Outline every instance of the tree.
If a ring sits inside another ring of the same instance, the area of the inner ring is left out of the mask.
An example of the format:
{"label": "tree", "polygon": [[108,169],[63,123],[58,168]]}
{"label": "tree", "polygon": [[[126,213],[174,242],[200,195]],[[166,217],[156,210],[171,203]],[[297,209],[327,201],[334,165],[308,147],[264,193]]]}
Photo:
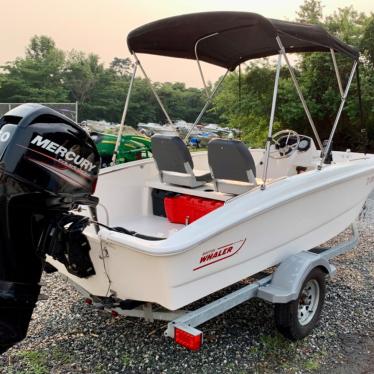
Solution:
{"label": "tree", "polygon": [[26,49],[26,57],[33,59],[46,59],[50,54],[55,52],[57,50],[55,44],[55,43],[52,38],[43,35],[39,36],[35,35],[31,40],[29,45]]}
{"label": "tree", "polygon": [[7,102],[27,102],[66,101],[67,93],[62,84],[62,76],[65,60],[64,52],[56,48],[53,40],[45,36],[34,36],[26,50],[26,57],[17,59],[2,67],[4,72],[2,79],[0,95],[0,100]]}
{"label": "tree", "polygon": [[[263,146],[266,140],[266,136],[269,119],[273,91],[275,72],[275,67],[267,63],[261,65],[252,63],[246,69],[240,77],[241,82],[239,86],[239,74],[236,72],[231,73],[225,80],[221,89],[214,100],[214,110],[219,117],[219,122],[235,128],[241,129],[243,134],[242,140],[252,147],[258,147]],[[275,129],[280,127],[277,122]]]}
{"label": "tree", "polygon": [[360,46],[367,59],[367,60],[371,65],[374,69],[374,15],[370,15],[372,16],[369,18],[364,31],[363,34],[361,41],[361,45]]}
{"label": "tree", "polygon": [[296,13],[297,15],[296,21],[303,23],[307,23],[316,24],[321,22],[322,21],[323,13],[323,8],[320,0],[305,0],[304,2]]}
{"label": "tree", "polygon": [[114,72],[121,77],[125,76],[130,74],[131,66],[132,64],[130,59],[128,58],[121,58],[115,57],[111,63],[110,64],[110,69]]}
{"label": "tree", "polygon": [[100,75],[104,72],[104,66],[99,63],[99,56],[90,53],[87,57],[83,52],[71,51],[68,57],[64,73],[64,86],[70,91],[71,100],[80,102],[80,104],[84,106],[87,101],[94,91],[95,87]]}
{"label": "tree", "polygon": [[352,5],[348,7],[340,8],[331,15],[326,17],[325,24],[328,30],[332,33],[337,37],[345,42],[354,46],[359,47],[364,33],[367,22],[367,17],[364,13],[360,13],[355,10]]}

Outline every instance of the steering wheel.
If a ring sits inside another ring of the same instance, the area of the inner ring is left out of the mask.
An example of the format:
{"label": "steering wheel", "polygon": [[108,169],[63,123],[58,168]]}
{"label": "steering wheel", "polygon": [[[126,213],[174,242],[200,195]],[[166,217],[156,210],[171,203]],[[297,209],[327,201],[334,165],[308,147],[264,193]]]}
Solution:
{"label": "steering wheel", "polygon": [[294,152],[298,149],[300,141],[300,135],[296,131],[287,129],[286,130],[282,130],[276,133],[272,136],[272,140],[275,144],[275,149],[270,153],[270,157],[276,159],[281,159],[290,157]]}

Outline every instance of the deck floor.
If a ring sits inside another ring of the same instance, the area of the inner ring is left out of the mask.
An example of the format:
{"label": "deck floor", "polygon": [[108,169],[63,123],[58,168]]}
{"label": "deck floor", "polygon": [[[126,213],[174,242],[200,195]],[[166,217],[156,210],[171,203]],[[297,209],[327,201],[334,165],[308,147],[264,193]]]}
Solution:
{"label": "deck floor", "polygon": [[170,223],[167,218],[158,216],[151,215],[153,216],[135,216],[130,219],[116,222],[116,226],[120,226],[130,230],[133,230],[139,233],[146,235],[157,237],[166,238],[186,226],[180,224]]}

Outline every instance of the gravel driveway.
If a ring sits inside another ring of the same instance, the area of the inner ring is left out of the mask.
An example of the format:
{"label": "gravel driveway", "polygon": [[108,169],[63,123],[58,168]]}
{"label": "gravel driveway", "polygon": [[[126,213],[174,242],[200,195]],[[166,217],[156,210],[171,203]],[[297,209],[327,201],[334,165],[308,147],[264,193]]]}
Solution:
{"label": "gravel driveway", "polygon": [[[0,357],[0,373],[9,373],[199,373],[306,373],[310,372],[327,373],[372,373],[374,369],[374,251],[374,200],[371,200],[366,218],[360,224],[361,241],[358,249],[333,260],[339,271],[334,280],[329,282],[324,310],[321,323],[310,337],[295,343],[289,342],[277,333],[274,326],[272,306],[260,300],[252,300],[205,324],[202,328],[205,333],[205,344],[199,352],[189,352],[161,335],[166,325],[162,322],[148,323],[136,319],[114,318],[83,304],[77,293],[56,274],[43,277],[47,285],[42,292],[49,296],[48,300],[39,303],[33,317],[28,338]],[[347,237],[347,231],[334,240],[338,241]]]}

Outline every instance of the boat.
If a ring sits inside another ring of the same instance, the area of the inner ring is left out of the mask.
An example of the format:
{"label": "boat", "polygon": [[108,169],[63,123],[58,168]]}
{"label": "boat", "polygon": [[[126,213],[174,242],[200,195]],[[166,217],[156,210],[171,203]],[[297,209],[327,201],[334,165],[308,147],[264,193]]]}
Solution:
{"label": "boat", "polygon": [[[124,125],[135,76],[138,68],[147,76],[137,54],[143,53],[196,60],[198,65],[203,61],[223,67],[227,70],[213,90],[207,92],[207,102],[186,136],[200,123],[203,115],[227,74],[246,60],[278,55],[268,135],[264,149],[248,149],[242,142],[231,139],[211,139],[207,151],[190,153],[182,138],[158,134],[152,137],[153,158],[104,168],[98,176],[98,157],[93,142],[82,135],[71,138],[79,131],[71,121],[40,107],[30,106],[16,108],[3,117],[0,130],[1,152],[5,178],[2,183],[6,192],[3,200],[3,240],[14,252],[0,251],[2,290],[7,289],[15,309],[23,305],[16,296],[21,293],[31,300],[27,314],[0,316],[0,322],[11,331],[22,321],[23,331],[2,345],[11,345],[25,336],[37,293],[42,265],[45,258],[48,270],[58,270],[95,303],[115,303],[117,309],[130,309],[130,303],[145,303],[144,314],[153,303],[174,312],[208,295],[275,266],[284,270],[286,261],[307,257],[311,250],[339,234],[356,220],[374,186],[374,154],[332,150],[333,139],[359,60],[359,51],[325,32],[322,27],[269,19],[253,13],[239,12],[210,12],[184,15],[153,22],[132,31],[127,40],[134,62],[132,75],[121,124]],[[321,141],[289,58],[289,53],[316,52],[331,53],[342,100],[328,140]],[[330,265],[315,261],[317,254],[313,254],[313,265],[304,266],[304,276],[297,281],[295,262],[287,269],[287,282],[301,285],[292,295],[272,299],[284,304],[297,300],[300,309],[297,332],[283,326],[289,336],[300,338],[309,333],[320,312],[322,292],[321,269],[333,273]],[[289,71],[311,126],[313,137],[289,129],[272,134],[281,69],[283,62]],[[42,202],[46,212],[36,218],[41,227],[32,237],[40,237],[35,250],[24,251],[26,236],[16,239],[4,229],[9,220],[8,202],[22,190],[28,197],[35,189],[38,200],[20,200],[33,211],[33,204]],[[345,88],[336,63],[335,52],[352,59],[352,69]],[[30,274],[20,265],[10,265],[11,259],[21,255],[28,261]],[[318,300],[306,319],[303,313],[311,304],[305,304],[305,297],[311,293],[310,299]],[[28,285],[18,291],[19,283]],[[38,264],[31,273],[31,263]],[[117,146],[113,156],[114,163],[117,155]],[[286,278],[274,276],[273,281]],[[13,268],[10,276],[6,268]]]}
{"label": "boat", "polygon": [[[126,134],[121,137],[120,146],[116,160],[117,164],[139,160],[151,157],[151,142],[149,138],[141,135]],[[95,132],[90,132],[90,136],[94,141],[101,157],[101,168],[111,165],[114,149],[116,144],[117,136],[112,134]]]}
{"label": "boat", "polygon": [[138,125],[138,129],[145,132],[145,134],[151,136],[155,134],[162,134],[167,135],[178,136],[178,132],[176,127],[173,125],[162,125],[155,123],[146,123],[148,124],[139,123]]}

